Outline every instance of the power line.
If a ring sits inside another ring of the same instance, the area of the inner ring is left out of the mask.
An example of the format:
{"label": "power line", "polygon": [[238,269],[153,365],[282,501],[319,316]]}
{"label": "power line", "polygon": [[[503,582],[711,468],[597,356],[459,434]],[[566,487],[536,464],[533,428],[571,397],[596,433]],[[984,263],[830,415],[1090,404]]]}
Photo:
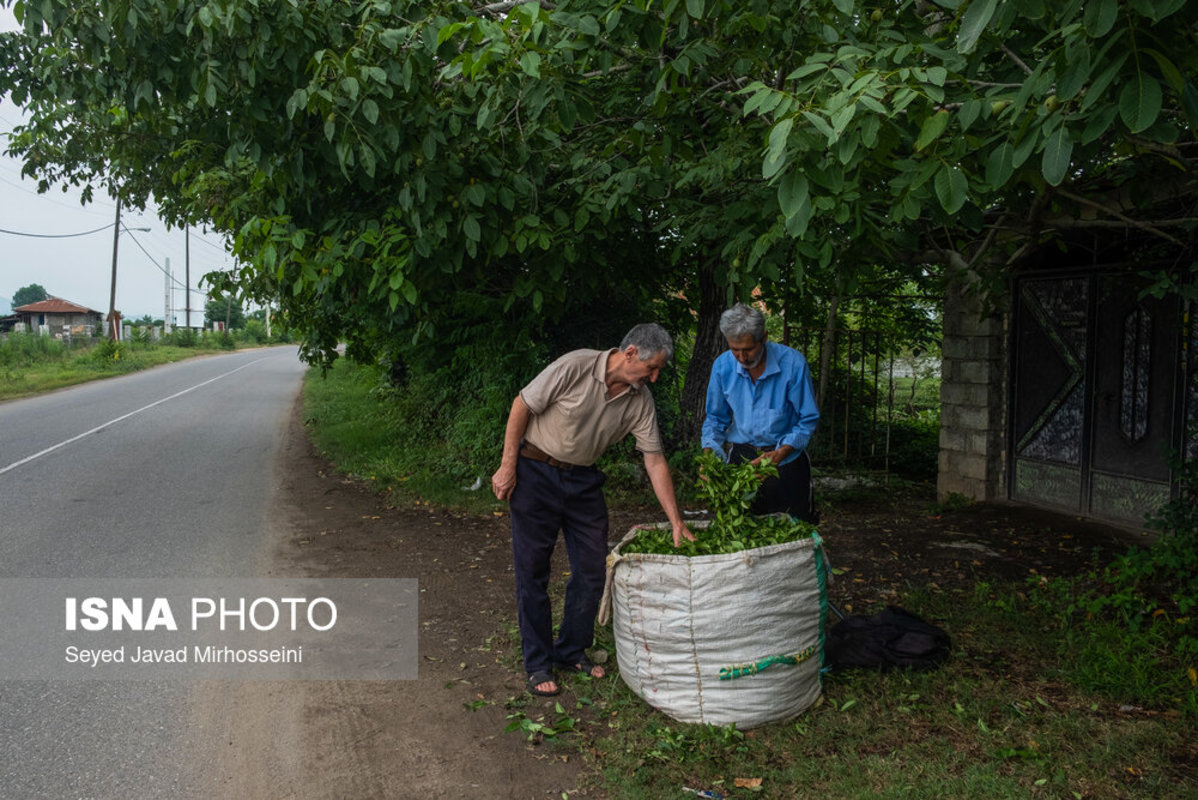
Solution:
{"label": "power line", "polygon": [[[89,206],[78,203],[70,204],[61,202],[55,198],[55,195],[49,192],[41,192],[26,185],[22,185],[0,176],[0,182],[22,192],[37,198],[39,202],[46,202],[60,207],[69,209],[74,212],[107,217],[106,213],[102,214]],[[8,162],[0,160],[0,173],[11,167]],[[93,199],[90,205],[94,207],[105,205]],[[108,204],[108,208],[114,208],[113,204]]]}
{"label": "power line", "polygon": [[114,223],[109,223],[101,227],[87,231],[78,233],[66,234],[42,234],[14,231],[0,228],[0,233],[33,238],[58,239],[80,237],[93,234],[108,229],[106,228],[113,227]]}
{"label": "power line", "polygon": [[216,244],[206,239],[202,235],[194,237],[193,241],[197,241],[208,246],[209,247],[219,251],[227,257],[229,256],[229,252],[221,245]]}
{"label": "power line", "polygon": [[133,234],[129,228],[122,225],[122,230],[146,256],[156,268],[169,278],[173,283],[185,290],[189,290],[188,286],[174,277],[167,269],[160,265]]}
{"label": "power line", "polygon": [[[2,178],[1,181],[21,191],[39,198],[47,199],[53,201],[53,197],[60,195],[77,199],[81,197],[83,191],[81,187],[62,182],[51,184],[52,188],[61,190],[59,192],[43,191]],[[86,203],[80,202],[66,207],[91,213],[101,213],[98,211],[92,211],[91,208],[115,209],[115,203],[107,201],[102,194],[92,198]],[[7,171],[21,181],[32,180],[30,176],[25,175],[10,159],[0,159],[0,170]]]}

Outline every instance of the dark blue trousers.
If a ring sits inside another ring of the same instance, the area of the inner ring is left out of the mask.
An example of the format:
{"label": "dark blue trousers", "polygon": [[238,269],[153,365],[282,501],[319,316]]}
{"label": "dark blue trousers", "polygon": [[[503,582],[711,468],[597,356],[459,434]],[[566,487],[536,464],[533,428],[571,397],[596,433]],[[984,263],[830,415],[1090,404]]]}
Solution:
{"label": "dark blue trousers", "polygon": [[[593,643],[594,623],[604,588],[608,531],[607,509],[602,490],[605,475],[596,468],[562,469],[520,456],[517,467],[517,483],[510,501],[517,608],[525,672],[549,671],[554,664],[577,664]],[[566,589],[563,617],[558,636],[553,640],[551,604],[548,593],[551,559],[560,529],[564,538],[571,572]]]}

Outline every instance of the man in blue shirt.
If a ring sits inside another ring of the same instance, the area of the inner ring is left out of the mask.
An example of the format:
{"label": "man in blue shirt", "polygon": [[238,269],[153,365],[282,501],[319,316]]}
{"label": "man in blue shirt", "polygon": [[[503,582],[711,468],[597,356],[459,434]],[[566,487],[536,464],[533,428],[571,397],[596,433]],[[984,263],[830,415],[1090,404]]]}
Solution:
{"label": "man in blue shirt", "polygon": [[750,510],[754,514],[785,512],[805,521],[816,523],[809,458],[805,449],[818,424],[819,412],[808,364],[804,356],[792,348],[767,340],[764,315],[758,310],[739,303],[721,315],[720,328],[730,347],[713,364],[706,396],[706,414],[702,431],[702,447],[722,455],[731,463],[767,458],[779,467],[779,477],[765,480]]}

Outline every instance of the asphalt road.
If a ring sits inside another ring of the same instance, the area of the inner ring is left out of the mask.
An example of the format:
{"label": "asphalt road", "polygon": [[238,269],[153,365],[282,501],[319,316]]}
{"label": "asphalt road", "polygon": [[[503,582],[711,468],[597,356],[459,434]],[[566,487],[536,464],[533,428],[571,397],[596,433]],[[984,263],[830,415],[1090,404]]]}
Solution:
{"label": "asphalt road", "polygon": [[[283,432],[304,371],[294,348],[274,348],[207,357],[0,405],[0,579],[256,577],[266,574],[270,503]],[[225,694],[218,686],[166,681],[34,681],[0,675],[0,798],[138,798],[219,797],[201,757],[217,746],[196,719],[213,719],[213,709],[195,710],[197,692],[210,699]]]}

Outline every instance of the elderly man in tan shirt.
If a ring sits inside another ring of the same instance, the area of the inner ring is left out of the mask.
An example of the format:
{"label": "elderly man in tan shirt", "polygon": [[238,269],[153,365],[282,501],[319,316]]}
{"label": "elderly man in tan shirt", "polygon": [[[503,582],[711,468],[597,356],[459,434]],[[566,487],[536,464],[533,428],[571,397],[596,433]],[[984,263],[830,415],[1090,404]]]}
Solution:
{"label": "elderly man in tan shirt", "polygon": [[[636,325],[615,350],[576,350],[554,361],[525,387],[514,400],[506,427],[502,463],[491,480],[496,497],[510,500],[518,617],[529,692],[548,697],[561,691],[552,673],[555,666],[599,678],[605,674],[602,667],[591,663],[586,651],[593,644],[594,622],[603,591],[608,531],[607,509],[601,488],[605,477],[593,464],[606,448],[632,433],[657,497],[672,526],[675,545],[693,537],[682,518],[660,436],[654,403],[645,383],[654,382],[673,354],[672,339],[658,324]],[[552,638],[552,614],[548,591],[551,558],[560,529],[563,535],[571,568],[558,638]]]}

